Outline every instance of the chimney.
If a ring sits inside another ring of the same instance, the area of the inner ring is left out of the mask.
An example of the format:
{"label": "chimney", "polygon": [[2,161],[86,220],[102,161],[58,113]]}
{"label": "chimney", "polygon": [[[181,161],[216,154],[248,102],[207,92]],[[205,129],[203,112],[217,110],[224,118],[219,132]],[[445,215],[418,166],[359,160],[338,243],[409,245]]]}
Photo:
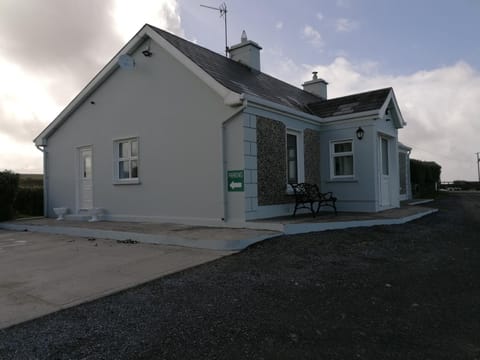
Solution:
{"label": "chimney", "polygon": [[250,67],[256,70],[260,71],[260,50],[262,49],[257,43],[247,39],[247,35],[244,29],[241,36],[241,43],[234,45],[229,48],[230,58],[234,60]]}
{"label": "chimney", "polygon": [[325,100],[327,99],[327,87],[328,83],[324,80],[323,79],[319,79],[317,75],[319,73],[315,71],[311,73],[313,74],[313,76],[312,80],[308,81],[303,84],[302,85],[304,90],[317,96]]}

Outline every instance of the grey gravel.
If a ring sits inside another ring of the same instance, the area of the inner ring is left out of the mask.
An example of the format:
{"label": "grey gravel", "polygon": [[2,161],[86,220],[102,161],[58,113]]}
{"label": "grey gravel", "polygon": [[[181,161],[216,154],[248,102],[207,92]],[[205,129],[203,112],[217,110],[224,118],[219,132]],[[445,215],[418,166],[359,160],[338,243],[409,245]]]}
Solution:
{"label": "grey gravel", "polygon": [[254,245],[240,253],[165,277],[126,291],[0,331],[0,359],[436,359],[480,359],[480,194],[443,195],[432,205],[441,209],[438,213],[405,225],[352,229],[281,237]]}

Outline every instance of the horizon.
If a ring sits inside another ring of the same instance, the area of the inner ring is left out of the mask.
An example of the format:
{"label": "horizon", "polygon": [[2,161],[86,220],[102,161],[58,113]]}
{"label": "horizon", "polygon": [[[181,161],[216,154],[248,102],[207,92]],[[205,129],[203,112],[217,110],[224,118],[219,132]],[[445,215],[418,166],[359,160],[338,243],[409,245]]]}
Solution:
{"label": "horizon", "polygon": [[[301,6],[285,1],[276,2],[274,7],[259,2],[234,0],[227,2],[229,46],[239,41],[242,30],[246,30],[248,38],[262,46],[262,71],[297,87],[311,77],[311,72],[315,71],[330,84],[328,89],[330,98],[392,86],[407,126],[399,131],[399,140],[412,148],[412,158],[424,161],[434,161],[442,167],[442,181],[478,181],[476,152],[480,151],[480,121],[476,120],[480,109],[480,57],[474,34],[480,33],[480,3],[469,0],[452,3],[445,1],[406,2],[389,4],[376,0],[301,1]],[[42,155],[31,142],[106,64],[129,39],[147,22],[220,54],[224,54],[223,21],[216,12],[199,5],[219,6],[212,1],[141,0],[133,4],[120,0],[111,0],[100,3],[90,0],[75,5],[59,0],[25,4],[7,0],[0,15],[0,75],[4,80],[0,86],[0,137],[3,151],[0,155],[0,167],[20,173],[42,174]]]}

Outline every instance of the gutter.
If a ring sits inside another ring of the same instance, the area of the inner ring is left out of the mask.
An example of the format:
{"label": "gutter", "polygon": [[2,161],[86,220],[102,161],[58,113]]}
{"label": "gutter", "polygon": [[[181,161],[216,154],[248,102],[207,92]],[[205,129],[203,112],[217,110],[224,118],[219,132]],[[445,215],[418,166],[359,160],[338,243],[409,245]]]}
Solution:
{"label": "gutter", "polygon": [[[263,108],[268,108],[269,111],[273,111],[281,114],[285,114],[289,116],[293,116],[299,120],[308,122],[317,125],[323,122],[323,119],[317,116],[306,113],[299,110],[294,109],[285,105],[283,105],[255,96],[247,94],[244,94],[244,99],[248,101],[248,105],[262,109]],[[261,106],[255,106],[259,104]]]}
{"label": "gutter", "polygon": [[48,217],[48,186],[47,165],[47,161],[48,161],[46,145],[36,145],[36,148],[43,153],[43,190],[44,202],[43,200],[44,206],[44,217]]}
{"label": "gutter", "polygon": [[343,115],[333,116],[325,118],[323,118],[323,123],[327,124],[335,122],[336,123],[342,120],[357,120],[360,118],[370,118],[373,116],[377,116],[380,121],[381,117],[379,115],[379,111],[377,110],[369,110],[371,111],[367,111],[355,113],[351,113]]}

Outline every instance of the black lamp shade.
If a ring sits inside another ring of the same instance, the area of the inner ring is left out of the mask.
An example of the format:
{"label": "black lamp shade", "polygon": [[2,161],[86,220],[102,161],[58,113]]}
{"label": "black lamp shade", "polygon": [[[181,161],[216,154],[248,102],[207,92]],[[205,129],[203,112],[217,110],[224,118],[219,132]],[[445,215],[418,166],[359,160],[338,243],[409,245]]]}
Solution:
{"label": "black lamp shade", "polygon": [[364,131],[360,126],[356,131],[356,135],[359,140],[362,140],[364,135]]}

